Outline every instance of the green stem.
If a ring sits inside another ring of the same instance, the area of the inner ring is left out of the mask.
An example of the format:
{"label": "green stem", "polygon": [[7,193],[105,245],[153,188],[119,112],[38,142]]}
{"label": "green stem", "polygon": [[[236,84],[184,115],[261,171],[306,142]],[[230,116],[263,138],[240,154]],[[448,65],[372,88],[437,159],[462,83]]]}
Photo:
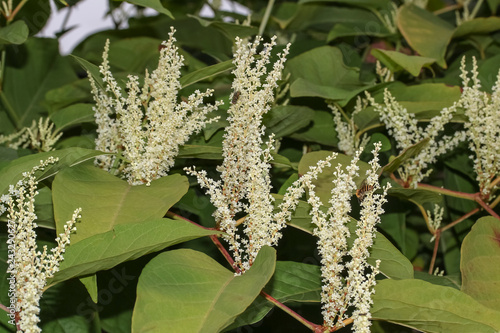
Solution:
{"label": "green stem", "polygon": [[22,124],[21,126],[21,121],[20,119],[10,104],[8,100],[5,95],[3,90],[0,90],[0,98],[5,108],[8,117],[9,117],[17,131],[21,130]]}
{"label": "green stem", "polygon": [[264,31],[269,19],[272,9],[274,5],[275,0],[269,0],[267,5],[265,13],[260,25],[258,35],[261,36],[263,35]]}

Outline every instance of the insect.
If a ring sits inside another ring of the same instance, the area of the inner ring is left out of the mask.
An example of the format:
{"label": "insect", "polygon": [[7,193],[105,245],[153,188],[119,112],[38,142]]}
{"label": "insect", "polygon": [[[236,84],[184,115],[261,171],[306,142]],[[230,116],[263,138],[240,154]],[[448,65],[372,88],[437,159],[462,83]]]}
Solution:
{"label": "insect", "polygon": [[367,183],[366,179],[364,179],[360,186],[356,191],[356,197],[357,197],[359,202],[362,202],[364,198],[367,191],[369,191],[373,190],[374,186],[372,185],[367,184]]}
{"label": "insect", "polygon": [[233,95],[231,103],[234,104],[236,104],[239,98],[241,93],[240,91],[236,91]]}

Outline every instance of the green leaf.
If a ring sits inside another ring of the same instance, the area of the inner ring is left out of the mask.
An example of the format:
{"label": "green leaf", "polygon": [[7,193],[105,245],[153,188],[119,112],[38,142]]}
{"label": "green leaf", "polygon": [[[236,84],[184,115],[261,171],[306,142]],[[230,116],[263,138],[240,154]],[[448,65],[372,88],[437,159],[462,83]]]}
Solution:
{"label": "green leaf", "polygon": [[94,113],[93,108],[91,104],[78,103],[67,107],[60,110],[50,115],[50,120],[54,123],[57,130],[62,131],[68,128],[78,125],[82,123],[94,122]]}
{"label": "green leaf", "polygon": [[214,260],[201,252],[185,249],[171,251],[160,254],[148,263],[141,274],[137,288],[137,299],[132,320],[132,331],[164,332],[167,327],[169,331],[181,333],[186,332],[218,332],[233,322],[254,300],[269,280],[274,272],[276,256],[275,250],[269,247],[262,247],[251,269],[240,276],[236,276],[230,271],[223,267]]}
{"label": "green leaf", "polygon": [[[373,246],[370,250],[370,256],[368,261],[371,265],[375,265],[377,259],[381,259],[380,268],[381,273],[390,278],[397,279],[402,279],[413,278],[413,267],[409,260],[382,234],[377,231]],[[309,214],[311,207],[308,203],[299,200],[299,205],[293,214],[289,225],[308,233],[312,234],[316,226],[311,222],[311,218]],[[353,218],[347,225],[350,231],[351,235],[355,235],[356,227],[356,221]],[[275,199],[274,205],[277,208],[282,201],[283,196],[278,195],[274,195]],[[348,242],[348,247],[352,246],[354,239],[349,237]]]}
{"label": "green leaf", "polygon": [[[200,237],[216,234],[220,232],[203,228],[189,222],[181,220],[174,220],[162,218],[139,223],[124,225],[115,225],[111,231],[94,235],[75,244],[73,242],[67,249],[60,267],[60,271],[48,282],[48,287],[74,277],[92,275],[98,271],[109,269],[123,262],[133,260],[147,254],[162,250],[167,247]],[[82,224],[77,223],[77,232]]]}
{"label": "green leaf", "polygon": [[290,105],[275,106],[267,113],[263,116],[263,122],[266,127],[266,133],[273,133],[277,139],[294,133],[298,130],[305,127],[310,123],[314,116],[314,111],[307,107]]}
{"label": "green leaf", "polygon": [[460,290],[461,287],[460,276],[456,274],[443,276],[428,274],[429,273],[414,270],[415,279],[419,279],[437,285],[449,287],[454,288]]}
{"label": "green leaf", "polygon": [[338,142],[337,134],[335,130],[335,124],[331,112],[316,110],[314,110],[312,121],[310,125],[290,135],[291,138],[302,141],[310,142],[314,142],[330,146],[336,146]]}
{"label": "green leaf", "polygon": [[187,192],[188,182],[186,177],[176,174],[160,178],[152,182],[150,186],[131,186],[126,182],[92,165],[84,165],[72,168],[68,168],[60,172],[55,178],[52,186],[54,207],[54,214],[58,233],[61,233],[65,224],[71,217],[73,211],[78,207],[82,208],[81,221],[78,225],[78,231],[72,237],[72,244],[94,235],[112,230],[116,225],[135,223],[163,217],[170,207],[174,204]]}
{"label": "green leaf", "polygon": [[[264,291],[282,303],[290,302],[315,303],[320,302],[320,295],[322,286],[320,266],[288,261],[277,261],[274,275],[264,289]],[[267,301],[263,296],[259,295],[255,300],[227,329],[228,330],[247,325],[253,324],[261,320],[274,306],[271,302]]]}
{"label": "green leaf", "polygon": [[463,37],[464,36],[474,34],[488,34],[500,29],[500,18],[492,16],[493,17],[483,17],[475,18],[472,20],[464,22],[457,27],[453,35],[453,38]]}
{"label": "green leaf", "polygon": [[460,268],[462,275],[462,291],[472,297],[483,305],[500,312],[500,285],[498,281],[500,274],[500,221],[493,217],[483,217],[476,222],[462,243]]}
{"label": "green leaf", "polygon": [[291,80],[290,93],[292,97],[319,97],[336,101],[343,106],[352,98],[362,91],[366,90],[368,86],[359,81],[359,69],[347,67],[344,63],[342,53],[338,48],[327,46],[323,46],[303,53],[295,57],[288,61],[286,67],[291,72]]}
{"label": "green leaf", "polygon": [[21,44],[26,41],[28,37],[29,31],[28,27],[24,21],[20,20],[4,27],[0,28],[0,44]]}
{"label": "green leaf", "polygon": [[[157,11],[158,12],[166,15],[173,19],[174,19],[173,14],[162,5],[160,0],[126,0],[126,2],[127,2],[140,6],[151,8]],[[120,1],[124,1],[122,0],[117,0]]]}
{"label": "green leaf", "polygon": [[150,68],[157,68],[160,55],[159,47],[163,40],[147,37],[136,37],[117,40],[111,43],[109,53],[109,61],[113,66],[113,67],[124,71],[128,73],[136,73],[143,74],[146,67],[150,64]]}
{"label": "green leaf", "polygon": [[101,78],[101,74],[98,66],[95,65],[91,63],[84,59],[74,55],[69,55],[73,58],[79,63],[81,67],[87,71],[92,77],[100,89],[105,90],[102,79]]}
{"label": "green leaf", "polygon": [[389,163],[382,168],[381,172],[393,173],[403,164],[408,160],[419,154],[428,144],[431,139],[427,138],[418,143],[411,146],[407,148],[400,153],[397,157],[391,156]]}
{"label": "green leaf", "polygon": [[445,60],[445,52],[454,32],[454,27],[437,16],[419,7],[410,4],[401,6],[398,11],[397,22],[400,31],[406,40],[414,50],[418,52],[421,56],[435,59],[438,64],[443,68],[447,67]]}
{"label": "green leaf", "polygon": [[[19,130],[23,127],[31,125],[33,120],[37,120],[47,112],[41,104],[46,93],[55,88],[74,81],[77,77],[68,60],[60,56],[57,40],[47,39],[31,38],[19,47],[6,46],[6,65],[2,84],[3,94],[1,101],[3,111],[8,110],[12,128]],[[1,129],[7,129],[7,120],[4,124],[0,124]]]}
{"label": "green leaf", "polygon": [[181,86],[184,88],[200,81],[214,77],[226,72],[234,68],[232,60],[228,60],[223,62],[200,69],[185,75],[179,79]]}
{"label": "green leaf", "polygon": [[35,166],[39,165],[41,160],[45,160],[50,156],[59,158],[58,162],[52,165],[50,165],[42,172],[37,174],[38,181],[51,177],[64,168],[76,165],[93,158],[104,153],[95,150],[76,147],[72,147],[61,150],[35,154],[22,157],[12,161],[3,168],[0,174],[0,194],[3,194],[7,192],[9,185],[15,185],[22,177],[22,173],[29,171]]}
{"label": "green leaf", "polygon": [[422,331],[432,333],[452,332],[459,333],[493,333],[500,331],[500,312],[492,310],[482,305],[466,294],[453,288],[435,285],[421,280],[393,280],[387,279],[377,282],[371,311],[373,319],[379,319],[393,322]]}
{"label": "green leaf", "polygon": [[430,65],[435,62],[435,59],[426,57],[416,56],[410,56],[399,52],[387,50],[377,49],[372,49],[371,54],[380,61],[393,72],[399,71],[403,69],[407,71],[414,76],[418,76],[422,68]]}
{"label": "green leaf", "polygon": [[392,188],[388,190],[388,194],[406,200],[413,202],[420,205],[424,205],[426,203],[438,204],[442,202],[443,199],[441,194],[431,191],[420,188],[415,189],[409,188],[392,187]]}

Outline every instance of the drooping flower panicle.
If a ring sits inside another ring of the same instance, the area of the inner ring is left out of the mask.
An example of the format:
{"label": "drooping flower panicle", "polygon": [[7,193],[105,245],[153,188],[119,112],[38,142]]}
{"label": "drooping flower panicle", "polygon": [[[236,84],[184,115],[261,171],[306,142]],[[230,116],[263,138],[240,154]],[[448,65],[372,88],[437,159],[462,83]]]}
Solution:
{"label": "drooping flower panicle", "polygon": [[106,170],[118,171],[133,185],[149,184],[152,180],[165,176],[174,164],[174,159],[179,151],[179,146],[184,144],[193,133],[197,133],[208,123],[218,118],[207,119],[207,115],[218,108],[223,102],[217,102],[213,105],[203,105],[203,99],[212,95],[212,90],[201,92],[197,90],[185,100],[177,103],[178,92],[181,88],[180,77],[184,59],[179,53],[175,43],[173,27],[168,40],[162,43],[158,67],[151,73],[146,71],[142,90],[139,86],[139,77],[128,75],[127,92],[125,97],[111,72],[108,59],[109,40],[106,44],[103,54],[103,62],[100,69],[105,87],[105,91],[99,88],[96,82],[89,76],[96,105],[94,109],[98,136],[96,140],[96,149],[118,155],[102,155],[96,158],[96,164]]}

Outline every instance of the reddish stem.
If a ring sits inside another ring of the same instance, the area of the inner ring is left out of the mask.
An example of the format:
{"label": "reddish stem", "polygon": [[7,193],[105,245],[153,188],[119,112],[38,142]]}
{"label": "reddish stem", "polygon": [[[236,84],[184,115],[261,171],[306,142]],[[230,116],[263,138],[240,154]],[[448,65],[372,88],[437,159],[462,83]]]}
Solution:
{"label": "reddish stem", "polygon": [[441,233],[453,227],[459,223],[465,220],[476,213],[481,209],[477,208],[476,208],[467,213],[453,222],[439,229],[438,229]]}
{"label": "reddish stem", "polygon": [[436,259],[439,246],[441,232],[439,229],[435,231],[435,241],[433,254],[430,265],[429,270],[429,274],[433,274],[435,262]]}
{"label": "reddish stem", "polygon": [[307,327],[312,331],[315,332],[324,332],[323,326],[315,324],[307,320],[285,305],[270,295],[263,291],[259,292],[264,298],[278,307]]}

